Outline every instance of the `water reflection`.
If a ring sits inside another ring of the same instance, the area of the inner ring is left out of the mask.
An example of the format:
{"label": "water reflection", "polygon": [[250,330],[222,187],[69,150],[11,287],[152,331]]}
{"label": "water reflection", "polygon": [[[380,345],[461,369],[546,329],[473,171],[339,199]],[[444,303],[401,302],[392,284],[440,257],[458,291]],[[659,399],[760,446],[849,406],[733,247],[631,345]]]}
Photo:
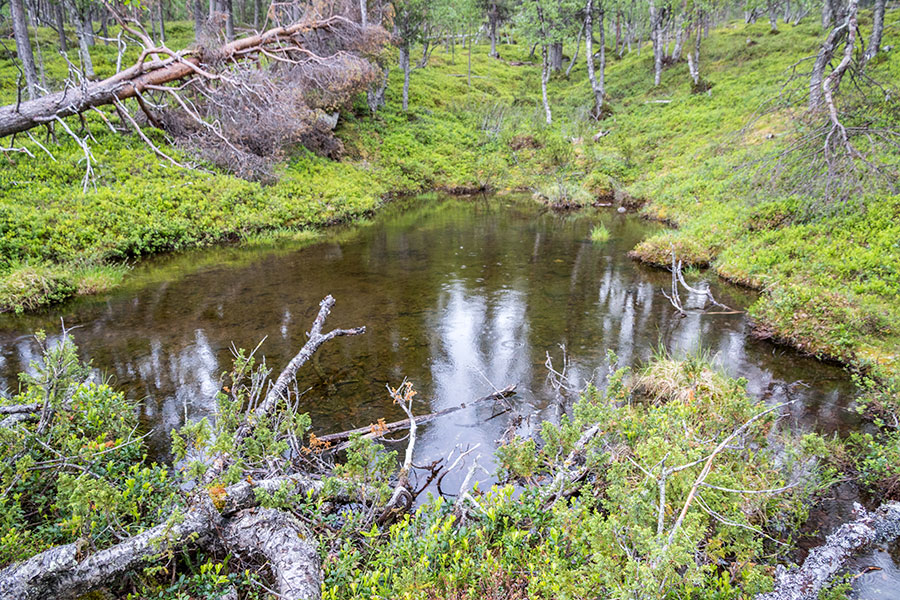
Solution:
{"label": "water reflection", "polygon": [[[104,297],[74,303],[47,315],[0,319],[0,388],[17,389],[16,374],[36,358],[37,348],[29,333],[40,328],[56,332],[62,316],[83,352],[97,370],[142,403],[142,423],[153,430],[153,452],[165,457],[169,431],[186,419],[212,415],[219,376],[230,364],[230,344],[250,349],[266,336],[262,349],[270,365],[279,370],[301,346],[320,299],[330,292],[338,299],[330,326],[367,325],[366,336],[340,339],[322,348],[315,364],[299,378],[306,409],[323,433],[404,416],[390,401],[383,386],[409,378],[420,392],[419,414],[465,403],[513,382],[520,386],[515,408],[501,418],[488,419],[495,407],[479,406],[427,425],[422,434],[422,461],[447,453],[455,444],[481,444],[486,460],[513,417],[553,417],[555,392],[547,383],[543,366],[547,351],[558,361],[565,346],[573,378],[586,382],[604,368],[607,348],[617,353],[620,365],[639,365],[661,347],[675,353],[706,351],[731,373],[748,378],[751,392],[768,401],[801,400],[792,407],[797,424],[829,431],[855,425],[844,406],[851,393],[842,371],[751,339],[744,314],[677,316],[660,292],[668,285],[667,273],[642,268],[625,255],[654,225],[610,212],[565,217],[541,212],[532,203],[503,199],[489,203],[474,200],[418,201],[412,206],[391,208],[375,222],[302,249],[243,250],[228,248],[159,259],[139,268],[129,288]],[[714,292],[730,305],[745,305],[749,298],[736,288],[718,286]],[[590,244],[587,232],[600,219],[612,233],[608,243]],[[692,295],[684,299],[688,307],[703,300]]]}

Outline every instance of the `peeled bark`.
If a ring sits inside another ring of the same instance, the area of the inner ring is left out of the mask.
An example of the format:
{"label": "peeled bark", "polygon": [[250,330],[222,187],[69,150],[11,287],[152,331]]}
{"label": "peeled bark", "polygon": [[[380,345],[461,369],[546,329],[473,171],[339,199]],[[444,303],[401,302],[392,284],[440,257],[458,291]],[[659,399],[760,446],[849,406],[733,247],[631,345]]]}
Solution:
{"label": "peeled bark", "polygon": [[310,531],[292,514],[273,509],[251,509],[240,512],[230,519],[221,532],[223,543],[230,552],[250,560],[261,557],[269,564],[275,576],[278,593],[284,598],[303,600],[319,598],[321,594],[321,568],[316,542]]}
{"label": "peeled bark", "polygon": [[776,574],[776,581],[774,591],[756,596],[756,600],[817,600],[820,591],[842,568],[845,563],[854,555],[878,543],[889,543],[900,537],[900,503],[891,502],[883,505],[873,512],[866,511],[862,506],[856,504],[856,511],[859,516],[855,521],[843,525],[827,537],[825,544],[812,550],[801,567],[788,570],[779,565]]}
{"label": "peeled bark", "polygon": [[11,0],[10,8],[17,53],[24,75],[26,88],[29,99],[34,99],[37,95],[37,74],[30,40],[28,31],[28,27],[23,0]]}

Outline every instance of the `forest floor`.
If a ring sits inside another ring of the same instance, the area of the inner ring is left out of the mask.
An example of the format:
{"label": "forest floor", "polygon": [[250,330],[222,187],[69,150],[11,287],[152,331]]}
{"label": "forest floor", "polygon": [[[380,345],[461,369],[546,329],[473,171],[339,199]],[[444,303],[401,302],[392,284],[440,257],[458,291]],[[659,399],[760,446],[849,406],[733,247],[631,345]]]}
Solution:
{"label": "forest floor", "polygon": [[[336,133],[344,145],[344,158],[336,162],[299,149],[278,164],[276,182],[266,186],[219,172],[172,145],[158,132],[147,132],[164,151],[198,169],[184,170],[160,159],[136,136],[111,133],[95,114],[85,120],[93,136],[92,179],[85,181],[86,157],[74,141],[60,136],[57,144],[47,143],[52,160],[33,142],[20,136],[15,145],[28,147],[36,157],[7,153],[0,160],[0,310],[31,310],[75,295],[104,291],[119,284],[132,260],[151,254],[211,244],[308,235],[308,230],[367,214],[391,196],[438,188],[452,191],[530,189],[546,199],[577,204],[624,194],[644,215],[675,227],[640,244],[633,255],[649,262],[666,265],[673,250],[688,264],[711,267],[718,275],[764,292],[750,310],[760,332],[809,352],[890,377],[900,372],[900,195],[866,194],[833,205],[771,186],[763,166],[785,142],[790,128],[786,111],[760,113],[761,107],[778,97],[794,63],[815,53],[823,33],[817,23],[810,21],[770,34],[768,23],[734,23],[715,30],[703,43],[700,72],[713,87],[706,93],[692,94],[686,62],[665,69],[660,87],[653,87],[650,50],[634,51],[620,59],[608,52],[607,86],[609,114],[600,122],[590,119],[591,95],[581,52],[572,73],[553,76],[548,89],[555,122],[547,127],[540,106],[540,64],[524,45],[500,45],[501,60],[489,58],[485,44],[472,48],[471,79],[467,78],[467,49],[436,47],[426,67],[412,71],[409,113],[400,110],[401,71],[391,67],[387,106],[372,118],[362,100],[341,115]],[[53,48],[55,32],[39,31],[48,85],[66,76],[66,64]],[[900,81],[900,53],[886,51],[869,68],[882,81]],[[10,54],[0,54],[0,102],[14,102],[16,73]],[[97,75],[111,74],[116,56],[112,45],[94,48]],[[192,37],[190,23],[173,23],[168,32],[170,48],[187,47]],[[885,46],[900,42],[897,22],[887,23]]]}

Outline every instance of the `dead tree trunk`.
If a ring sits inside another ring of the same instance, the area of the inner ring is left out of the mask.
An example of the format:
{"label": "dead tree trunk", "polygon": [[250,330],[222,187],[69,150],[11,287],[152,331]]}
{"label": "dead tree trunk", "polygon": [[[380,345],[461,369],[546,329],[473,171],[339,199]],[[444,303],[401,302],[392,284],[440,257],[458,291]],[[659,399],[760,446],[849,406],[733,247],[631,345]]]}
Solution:
{"label": "dead tree trunk", "polygon": [[[810,78],[810,91],[808,107],[810,111],[815,111],[821,108],[825,99],[825,91],[824,87],[826,83],[825,70],[830,63],[838,45],[846,35],[851,52],[846,54],[852,58],[852,47],[855,36],[856,19],[858,0],[850,0],[846,20],[832,29],[820,48],[817,55]],[[839,75],[836,84],[841,80]],[[837,85],[833,85],[831,89],[835,89]],[[845,71],[848,64],[843,67]],[[832,75],[839,69],[836,68]]]}
{"label": "dead tree trunk", "polygon": [[825,544],[812,550],[801,567],[789,570],[780,566],[776,572],[776,581],[774,591],[756,596],[756,600],[817,600],[820,591],[841,569],[848,559],[876,543],[891,542],[900,537],[900,503],[892,502],[883,505],[873,512],[868,512],[861,505],[856,505],[856,511],[859,516],[855,521],[843,525],[827,538]]}
{"label": "dead tree trunk", "polygon": [[23,0],[11,0],[10,8],[17,55],[21,64],[29,99],[37,98],[37,75],[32,48],[29,36],[25,8]]}
{"label": "dead tree trunk", "polygon": [[867,62],[876,56],[880,48],[884,27],[884,19],[886,0],[876,0],[873,10],[873,27],[864,56],[864,61]]}

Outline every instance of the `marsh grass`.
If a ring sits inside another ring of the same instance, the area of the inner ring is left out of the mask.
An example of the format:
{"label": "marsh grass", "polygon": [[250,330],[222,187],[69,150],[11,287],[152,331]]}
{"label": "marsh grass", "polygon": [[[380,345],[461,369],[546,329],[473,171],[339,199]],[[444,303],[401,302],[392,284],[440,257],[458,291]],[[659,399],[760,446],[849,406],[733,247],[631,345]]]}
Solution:
{"label": "marsh grass", "polygon": [[593,244],[602,244],[608,241],[610,237],[610,232],[603,223],[601,223],[593,227],[590,232],[590,238]]}

